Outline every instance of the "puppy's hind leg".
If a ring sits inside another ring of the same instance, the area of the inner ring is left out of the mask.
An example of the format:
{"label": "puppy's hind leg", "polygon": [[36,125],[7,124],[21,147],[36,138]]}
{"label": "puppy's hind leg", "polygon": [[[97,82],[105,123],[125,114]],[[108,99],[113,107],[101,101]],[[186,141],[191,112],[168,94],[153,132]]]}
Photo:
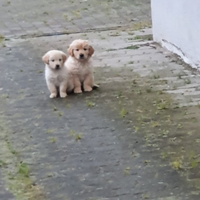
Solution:
{"label": "puppy's hind leg", "polygon": [[67,97],[67,83],[61,83],[59,90],[60,90],[60,97],[63,98]]}
{"label": "puppy's hind leg", "polygon": [[83,81],[83,85],[84,91],[88,92],[92,91],[92,88],[94,84],[93,81],[93,75],[92,74],[88,74],[85,78],[84,83]]}

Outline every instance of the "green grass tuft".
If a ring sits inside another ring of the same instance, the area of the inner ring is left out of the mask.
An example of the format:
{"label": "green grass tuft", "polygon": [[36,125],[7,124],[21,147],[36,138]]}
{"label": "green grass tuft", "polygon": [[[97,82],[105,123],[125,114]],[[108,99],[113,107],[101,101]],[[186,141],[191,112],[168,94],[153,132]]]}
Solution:
{"label": "green grass tuft", "polygon": [[22,163],[19,164],[18,169],[18,173],[23,176],[25,177],[29,177],[29,172],[30,172],[29,168],[27,164],[22,162]]}

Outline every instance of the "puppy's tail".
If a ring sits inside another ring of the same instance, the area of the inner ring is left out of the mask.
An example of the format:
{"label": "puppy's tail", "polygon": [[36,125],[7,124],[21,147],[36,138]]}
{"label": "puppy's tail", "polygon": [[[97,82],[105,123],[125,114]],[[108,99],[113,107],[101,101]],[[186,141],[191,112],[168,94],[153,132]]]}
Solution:
{"label": "puppy's tail", "polygon": [[92,86],[93,90],[99,89],[99,85],[98,85],[94,83],[93,88]]}

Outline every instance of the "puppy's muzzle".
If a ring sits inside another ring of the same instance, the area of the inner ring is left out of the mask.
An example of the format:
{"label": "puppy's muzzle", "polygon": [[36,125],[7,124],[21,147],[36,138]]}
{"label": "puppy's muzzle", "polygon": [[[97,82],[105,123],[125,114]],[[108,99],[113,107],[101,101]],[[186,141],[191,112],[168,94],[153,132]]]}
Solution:
{"label": "puppy's muzzle", "polygon": [[56,65],[55,69],[58,70],[60,67],[60,65]]}
{"label": "puppy's muzzle", "polygon": [[82,59],[84,59],[84,54],[80,54],[79,58]]}

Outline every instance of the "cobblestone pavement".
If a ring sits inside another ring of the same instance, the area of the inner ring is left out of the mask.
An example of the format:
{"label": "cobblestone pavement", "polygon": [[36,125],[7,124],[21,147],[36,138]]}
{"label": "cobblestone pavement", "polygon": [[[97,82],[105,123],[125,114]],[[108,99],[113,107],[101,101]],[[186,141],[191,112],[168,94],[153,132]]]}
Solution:
{"label": "cobblestone pavement", "polygon": [[[149,3],[140,3],[128,1],[101,1],[102,8],[97,11],[103,15],[97,19],[104,21],[104,9],[117,15],[111,22],[107,21],[103,29],[117,29],[100,31],[98,24],[86,26],[82,29],[71,31],[79,33],[64,34],[63,30],[58,30],[63,35],[55,36],[31,37],[32,34],[41,35],[50,34],[55,35],[55,29],[40,33],[37,28],[30,32],[32,25],[10,35],[3,34],[6,38],[1,38],[0,59],[1,74],[0,85],[0,192],[0,200],[133,200],[200,200],[200,181],[199,150],[200,136],[199,111],[200,89],[199,72],[193,70],[172,54],[152,42],[151,29],[146,29]],[[41,60],[41,56],[50,49],[59,49],[66,52],[69,45],[76,38],[90,39],[95,51],[94,59],[96,83],[100,84],[100,88],[88,94],[76,95],[70,95],[65,99],[49,99],[49,94],[44,79],[44,65]],[[41,18],[54,13],[55,17],[64,15],[56,13],[55,5],[61,7],[60,1],[49,1],[52,6],[47,9],[42,9],[45,1],[24,3],[20,1],[3,1],[3,5],[0,9],[9,10],[15,13],[26,13],[26,18],[31,24],[44,18],[49,22],[49,17]],[[123,23],[123,30],[118,28],[119,24],[120,13],[131,11],[131,7],[138,7],[138,14],[132,10],[132,14],[123,16],[127,19],[135,18],[133,24]],[[94,12],[97,5],[92,0],[81,2],[81,12],[86,11],[85,4],[90,2],[89,13]],[[79,3],[71,1],[65,8],[74,11]],[[6,23],[10,20],[8,13],[0,12]],[[33,11],[37,12],[38,19],[30,12],[30,4]],[[82,17],[75,27],[81,26],[84,22]],[[20,23],[21,19],[15,18],[15,24]],[[123,9],[117,9],[119,5],[123,5]],[[87,31],[93,28],[98,31]],[[13,39],[25,35],[27,37]],[[66,26],[70,21],[66,20]]]}
{"label": "cobblestone pavement", "polygon": [[[199,173],[198,158],[199,154],[198,115],[199,88],[198,72],[193,71],[171,54],[151,42],[151,30],[137,31],[128,30],[124,32],[118,31],[106,31],[99,33],[76,34],[59,36],[45,37],[33,39],[7,41],[1,51],[1,66],[7,65],[1,68],[2,78],[0,82],[1,110],[1,153],[1,157],[4,164],[2,168],[2,174],[9,190],[18,199],[72,199],[81,200],[106,199],[121,200],[139,199],[172,200],[199,199]],[[71,40],[82,37],[90,40],[96,51],[94,56],[96,81],[101,85],[100,89],[90,94],[72,95],[65,99],[50,99],[44,80],[43,73],[44,66],[41,60],[41,55],[52,47],[65,51]]]}
{"label": "cobblestone pavement", "polygon": [[149,25],[150,19],[150,0],[103,0],[99,1],[93,0],[53,0],[36,0],[32,1],[16,0],[2,0],[0,3],[0,11],[1,15],[0,24],[0,35],[7,37],[12,37],[50,35],[88,31],[92,29],[112,29],[118,27],[134,26],[135,23],[141,22],[145,25]]}

